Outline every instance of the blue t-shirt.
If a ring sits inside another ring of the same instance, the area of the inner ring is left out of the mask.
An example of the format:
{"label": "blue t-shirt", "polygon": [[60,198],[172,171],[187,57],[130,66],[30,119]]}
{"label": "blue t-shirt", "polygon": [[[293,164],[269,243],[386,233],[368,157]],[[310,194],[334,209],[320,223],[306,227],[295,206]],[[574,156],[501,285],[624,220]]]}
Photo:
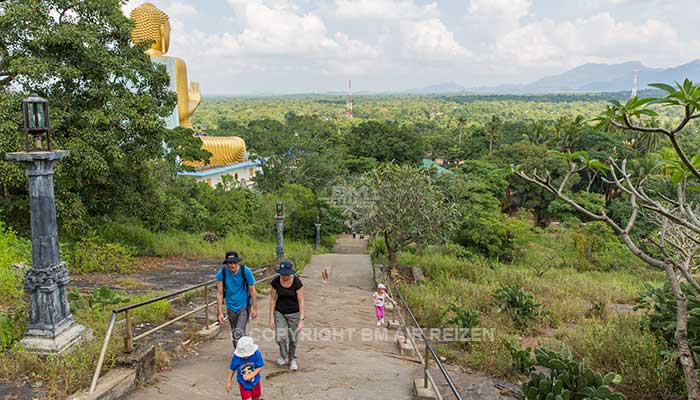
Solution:
{"label": "blue t-shirt", "polygon": [[240,266],[238,272],[234,275],[228,268],[228,266],[225,266],[219,270],[216,276],[216,280],[222,281],[222,269],[226,268],[226,305],[228,310],[236,312],[242,309],[246,306],[246,298],[249,298],[249,303],[252,303],[252,299],[246,291],[247,289],[243,282],[242,275],[242,271],[245,271],[248,285],[251,286],[255,284],[255,279],[250,269],[246,266]]}
{"label": "blue t-shirt", "polygon": [[260,351],[256,350],[254,354],[247,358],[241,358],[235,355],[231,359],[230,369],[237,372],[237,382],[242,385],[244,389],[251,390],[260,382],[261,374],[257,374],[252,381],[247,381],[243,379],[243,375],[247,373],[252,372],[256,369],[264,367],[264,361]]}

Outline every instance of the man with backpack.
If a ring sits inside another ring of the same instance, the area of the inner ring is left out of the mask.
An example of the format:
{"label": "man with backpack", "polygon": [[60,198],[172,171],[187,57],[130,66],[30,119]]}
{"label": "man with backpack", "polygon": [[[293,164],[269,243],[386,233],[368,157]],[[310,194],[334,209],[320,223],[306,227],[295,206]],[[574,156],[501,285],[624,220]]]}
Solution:
{"label": "man with backpack", "polygon": [[225,298],[226,307],[232,334],[233,345],[235,350],[238,340],[245,335],[248,318],[257,319],[257,294],[254,286],[255,279],[250,268],[240,264],[242,260],[235,251],[228,251],[223,262],[223,266],[216,275],[217,287],[218,320],[220,324],[224,323],[223,303]]}

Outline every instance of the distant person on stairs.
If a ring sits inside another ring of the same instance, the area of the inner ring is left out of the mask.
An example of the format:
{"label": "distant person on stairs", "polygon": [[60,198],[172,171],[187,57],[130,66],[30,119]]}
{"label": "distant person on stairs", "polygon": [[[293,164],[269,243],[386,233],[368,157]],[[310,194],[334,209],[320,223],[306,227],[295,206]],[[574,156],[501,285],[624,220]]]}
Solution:
{"label": "distant person on stairs", "polygon": [[217,292],[218,320],[220,324],[224,323],[223,303],[225,302],[232,334],[233,345],[235,350],[239,338],[245,335],[247,324],[249,318],[253,319],[257,318],[257,294],[254,286],[255,280],[254,276],[250,268],[240,264],[243,260],[239,257],[237,252],[233,251],[227,252],[223,263],[224,267],[219,270],[216,276],[217,284]]}
{"label": "distant person on stairs", "polygon": [[304,328],[304,291],[302,281],[298,278],[291,262],[283,261],[275,272],[280,275],[271,281],[272,287],[270,305],[270,328],[275,330],[276,340],[279,346],[280,356],[277,361],[278,366],[290,365],[290,370],[294,371],[298,370],[296,352],[298,333]]}
{"label": "distant person on stairs", "polygon": [[381,326],[385,323],[384,319],[385,309],[385,301],[388,300],[395,304],[396,304],[394,300],[389,296],[386,290],[386,286],[380,283],[377,288],[377,290],[373,293],[372,297],[375,308],[375,312],[377,320],[377,326]]}

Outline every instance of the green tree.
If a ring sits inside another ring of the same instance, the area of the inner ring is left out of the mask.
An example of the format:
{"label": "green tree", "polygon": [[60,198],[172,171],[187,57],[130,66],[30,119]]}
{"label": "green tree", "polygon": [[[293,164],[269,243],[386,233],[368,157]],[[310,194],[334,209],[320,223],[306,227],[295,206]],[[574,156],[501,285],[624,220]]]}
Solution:
{"label": "green tree", "polygon": [[[172,112],[176,98],[168,89],[169,79],[164,67],[154,65],[144,51],[149,43],[133,45],[130,38],[132,22],[123,14],[119,0],[83,1],[45,0],[29,1],[11,0],[0,3],[0,87],[0,102],[3,110],[0,114],[0,137],[7,138],[20,136],[20,100],[29,93],[36,93],[49,100],[54,147],[71,150],[71,156],[62,163],[57,175],[57,202],[74,210],[70,217],[85,222],[89,215],[99,215],[113,212],[121,206],[113,193],[138,193],[149,180],[150,168],[144,166],[167,155],[171,158],[198,159],[207,153],[196,152],[201,143],[186,129],[167,131],[162,119]],[[0,170],[9,172],[0,176],[5,195],[23,197],[26,190],[25,180],[19,178],[18,166],[0,160]],[[18,140],[2,141],[0,151],[17,151]]]}
{"label": "green tree", "polygon": [[350,154],[359,157],[366,157],[373,158],[380,162],[417,163],[422,157],[424,153],[424,147],[423,140],[416,130],[406,126],[400,126],[394,122],[367,121],[352,127],[347,144]]}
{"label": "green tree", "polygon": [[[525,172],[514,166],[512,171],[526,182],[536,185],[555,195],[588,219],[605,223],[619,236],[632,253],[646,263],[665,272],[676,303],[676,310],[674,335],[678,350],[679,361],[683,371],[689,400],[700,400],[700,390],[694,357],[688,339],[688,322],[689,316],[688,295],[700,295],[700,283],[697,278],[698,269],[697,255],[700,250],[700,217],[697,213],[699,200],[692,193],[700,182],[700,157],[696,155],[689,157],[679,139],[689,122],[700,117],[700,86],[687,79],[675,86],[664,84],[649,85],[665,92],[663,97],[639,99],[635,97],[623,103],[613,99],[603,115],[597,118],[599,128],[613,127],[626,132],[637,133],[656,133],[666,138],[673,147],[677,159],[667,161],[658,171],[676,186],[676,193],[671,197],[645,190],[647,179],[628,171],[628,160],[617,161],[609,158],[612,177],[609,183],[627,195],[631,208],[630,215],[621,222],[616,222],[606,212],[592,209],[576,199],[566,190],[568,181],[579,168],[585,168],[585,159],[570,163],[568,171],[557,185],[548,173]],[[668,128],[656,126],[653,122],[659,113],[649,105],[662,105],[678,110],[682,115],[681,120]],[[641,213],[658,224],[658,234],[639,237],[632,234]]]}
{"label": "green tree", "polygon": [[485,129],[489,140],[489,154],[492,154],[494,141],[498,140],[500,136],[501,132],[500,131],[502,127],[502,122],[500,117],[494,114],[492,115],[490,120],[486,125]]}
{"label": "green tree", "polygon": [[358,208],[359,221],[358,225],[373,233],[383,236],[387,248],[390,262],[393,266],[397,265],[397,252],[412,243],[425,244],[443,241],[447,239],[457,216],[457,212],[453,203],[448,202],[446,196],[432,181],[423,168],[406,165],[392,164],[384,165],[364,175],[359,182],[367,189],[367,196]]}

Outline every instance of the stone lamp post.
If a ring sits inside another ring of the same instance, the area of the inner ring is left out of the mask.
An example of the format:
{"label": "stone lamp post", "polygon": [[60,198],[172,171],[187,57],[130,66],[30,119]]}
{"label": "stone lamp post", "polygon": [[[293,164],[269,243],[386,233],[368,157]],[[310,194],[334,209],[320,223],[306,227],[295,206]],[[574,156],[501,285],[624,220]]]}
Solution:
{"label": "stone lamp post", "polygon": [[276,255],[279,261],[284,260],[284,227],[283,225],[284,221],[283,204],[280,200],[276,204],[276,211],[277,211],[275,219],[276,219],[277,234],[276,241]]}
{"label": "stone lamp post", "polygon": [[320,215],[317,215],[316,220],[315,229],[316,227],[315,246],[316,250],[320,249],[321,242],[320,239],[321,239],[320,234],[321,223],[320,222]]}
{"label": "stone lamp post", "polygon": [[[50,125],[47,101],[35,95],[23,100],[25,143],[25,152],[6,153],[6,159],[24,164],[29,183],[32,243],[32,267],[26,271],[24,279],[24,290],[28,294],[30,303],[29,320],[26,333],[21,343],[28,351],[47,354],[63,352],[81,339],[91,336],[91,332],[74,321],[67,298],[66,287],[69,281],[66,264],[60,261],[57,231],[53,176],[56,163],[61,159],[69,155],[68,151],[51,149]],[[46,149],[42,144],[42,138],[46,136]]]}

